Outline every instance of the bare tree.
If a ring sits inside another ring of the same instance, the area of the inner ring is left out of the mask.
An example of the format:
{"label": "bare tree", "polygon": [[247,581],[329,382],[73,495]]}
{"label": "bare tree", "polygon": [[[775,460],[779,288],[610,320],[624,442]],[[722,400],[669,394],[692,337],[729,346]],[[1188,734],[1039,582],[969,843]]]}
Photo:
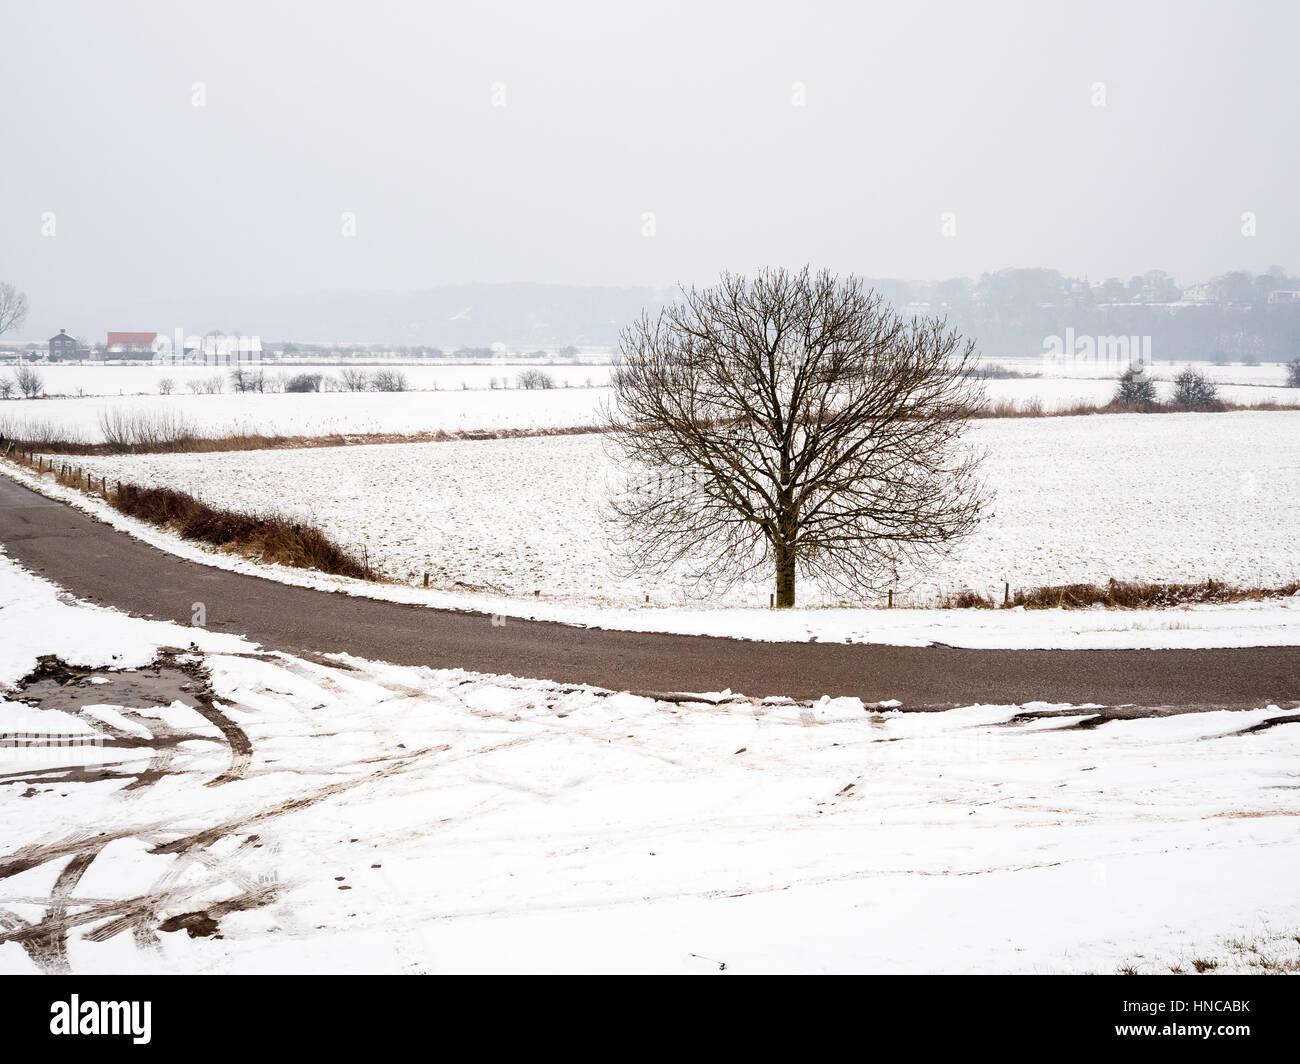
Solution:
{"label": "bare tree", "polygon": [[363,370],[352,368],[345,368],[340,373],[339,378],[343,390],[357,392],[369,390],[372,383],[370,375]]}
{"label": "bare tree", "polygon": [[0,282],[0,335],[22,324],[26,317],[28,310],[28,301],[25,294],[17,290],[15,286],[6,282]]}
{"label": "bare tree", "polygon": [[38,398],[43,391],[44,384],[42,375],[31,365],[20,361],[13,371],[13,377],[15,385],[25,398],[31,399]]}
{"label": "bare tree", "polygon": [[529,390],[554,388],[554,380],[549,374],[537,369],[524,369],[517,376],[517,384],[520,388]]}
{"label": "bare tree", "polygon": [[726,587],[759,571],[774,571],[778,606],[794,606],[797,573],[857,599],[886,587],[901,564],[944,549],[976,526],[988,499],[977,475],[980,456],[960,442],[962,433],[984,399],[973,373],[974,347],[935,319],[904,320],[856,280],[805,270],[766,270],[751,278],[726,274],[713,289],[689,289],[655,318],[644,317],[621,334],[622,361],[612,374],[612,402],[606,411],[612,450],[629,465],[629,481],[611,492],[612,513],[624,536],[633,568],[664,572],[681,562],[696,567],[691,576],[709,588]]}
{"label": "bare tree", "polygon": [[405,392],[409,386],[405,373],[396,369],[379,369],[374,372],[372,379],[373,390],[380,392]]}
{"label": "bare tree", "polygon": [[255,369],[250,365],[244,365],[236,364],[230,372],[229,377],[232,389],[235,393],[263,393],[266,388],[266,376],[264,371],[260,366]]}
{"label": "bare tree", "polygon": [[323,374],[306,372],[294,375],[287,380],[284,385],[284,391],[292,393],[320,392],[322,385]]}

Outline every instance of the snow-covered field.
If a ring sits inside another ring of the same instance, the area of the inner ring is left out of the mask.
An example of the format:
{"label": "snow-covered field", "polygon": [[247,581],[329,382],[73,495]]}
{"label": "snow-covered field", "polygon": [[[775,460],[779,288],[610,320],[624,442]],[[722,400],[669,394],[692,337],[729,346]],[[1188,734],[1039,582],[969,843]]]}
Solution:
{"label": "snow-covered field", "polygon": [[[1128,720],[1075,730],[1088,708],[980,706],[933,714],[883,712],[847,698],[799,705],[716,697],[677,705],[586,688],[335,658],[311,661],[263,651],[237,638],[128,617],[76,602],[0,557],[0,689],[0,971],[186,972],[665,971],[1091,972],[1191,970],[1198,959],[1227,972],[1298,963],[1298,713],[1269,708]],[[77,667],[140,670],[166,648],[195,644],[155,670],[91,673],[14,689],[46,653]]]}
{"label": "snow-covered field", "polygon": [[[514,387],[520,365],[401,366],[414,390],[400,393],[317,393],[191,394],[180,383],[173,395],[157,395],[158,379],[168,376],[211,377],[216,370],[210,367],[186,369],[178,376],[170,367],[58,365],[40,368],[53,399],[0,401],[0,431],[33,436],[35,426],[46,426],[62,437],[101,442],[100,416],[106,411],[128,415],[177,417],[197,432],[215,436],[240,433],[297,435],[358,434],[572,427],[596,423],[601,405],[608,399],[609,366],[543,366],[558,386],[554,389],[526,391]],[[1103,404],[1114,396],[1113,372],[1098,380],[1085,374],[985,381],[989,402],[1012,402],[1022,407],[1035,402],[1050,412],[1082,403]],[[1202,367],[1229,380],[1219,389],[1222,399],[1241,404],[1271,402],[1300,407],[1300,390],[1276,386],[1285,376],[1279,367],[1266,375],[1261,367]],[[1172,369],[1156,366],[1157,392],[1166,399],[1172,393]],[[1045,372],[1050,367],[1031,361],[1019,368],[1026,372]],[[312,372],[338,373],[340,367],[313,367]],[[491,389],[493,379],[510,386]],[[269,374],[295,371],[268,369]]]}
{"label": "snow-covered field", "polygon": [[[990,402],[1011,401],[1022,407],[1029,403],[1039,402],[1045,410],[1062,410],[1081,403],[1104,405],[1114,397],[1116,389],[1115,377],[1108,375],[1097,379],[1082,377],[1056,377],[992,380],[983,382]],[[1243,384],[1219,384],[1218,395],[1224,401],[1244,405],[1271,403],[1300,407],[1300,389],[1286,387]],[[1173,397],[1172,375],[1157,369],[1154,377],[1157,397],[1166,401]]]}
{"label": "snow-covered field", "polygon": [[608,390],[579,388],[548,391],[509,391],[192,395],[79,398],[0,402],[0,432],[41,439],[40,428],[50,427],[58,437],[91,442],[103,442],[100,418],[106,412],[130,418],[175,417],[198,434],[217,436],[245,434],[317,436],[339,434],[458,432],[467,430],[557,428],[591,425],[597,419],[597,406]]}
{"label": "snow-covered field", "polygon": [[[326,364],[283,362],[263,362],[258,368],[272,381],[307,372],[337,379],[346,368],[369,375],[381,368],[401,371],[410,389],[455,391],[499,387],[515,387],[519,373],[528,367],[543,370],[561,387],[603,386],[609,381],[610,364],[549,364],[544,361],[469,363],[423,362],[357,362]],[[38,366],[48,395],[89,396],[159,395],[159,384],[166,379],[174,383],[174,394],[186,394],[189,384],[221,376],[228,391],[230,366],[72,362]]]}
{"label": "snow-covered field", "polygon": [[[408,362],[313,364],[289,362],[265,362],[261,367],[270,380],[308,372],[337,378],[345,367],[371,374],[379,366],[401,370],[413,390],[489,389],[493,385],[514,387],[519,373],[526,368],[540,368],[554,379],[559,387],[605,386],[612,368],[608,363],[586,360],[580,365],[527,361],[465,363],[420,361]],[[62,396],[107,396],[158,395],[161,381],[172,380],[176,394],[186,393],[189,382],[205,381],[215,376],[228,377],[229,367],[217,365],[173,365],[146,363],[96,363],[88,361],[39,365],[47,394]],[[1028,383],[1050,386],[1052,381],[1115,380],[1123,366],[1103,360],[991,357],[983,359],[984,364],[1009,368],[1032,376]],[[1156,362],[1151,369],[1155,379],[1169,381],[1184,368],[1192,368],[1225,385],[1284,389],[1287,377],[1286,367],[1279,363],[1217,366],[1206,362]],[[1077,394],[1087,397],[1093,393],[1081,389]],[[994,381],[998,388],[1010,382]]]}
{"label": "snow-covered field", "polygon": [[[1286,363],[1275,362],[1249,364],[1237,363],[1218,365],[1209,362],[1156,359],[1151,366],[1152,375],[1159,380],[1169,381],[1186,368],[1206,375],[1218,383],[1257,387],[1284,387],[1287,379]],[[1112,380],[1125,368],[1123,362],[1101,358],[998,357],[988,356],[981,359],[984,364],[1004,367],[1028,374],[1037,374],[1050,378],[1102,378]]]}
{"label": "snow-covered field", "polygon": [[[976,422],[971,433],[974,445],[987,451],[986,477],[996,496],[991,519],[930,572],[905,574],[899,585],[916,604],[965,586],[1000,596],[1005,581],[1016,587],[1114,579],[1196,581],[1211,578],[1244,585],[1275,586],[1300,578],[1295,542],[1300,500],[1300,412],[1137,415]],[[378,566],[400,582],[419,582],[426,571],[435,587],[594,605],[682,605],[691,603],[683,579],[619,578],[615,544],[600,522],[606,482],[613,476],[600,435],[280,451],[78,459],[94,475],[190,490],[216,505],[254,511],[275,509],[316,522],[342,544],[365,549]],[[764,606],[770,589],[765,581],[737,589],[722,606]],[[836,604],[807,585],[800,601],[807,605]]]}

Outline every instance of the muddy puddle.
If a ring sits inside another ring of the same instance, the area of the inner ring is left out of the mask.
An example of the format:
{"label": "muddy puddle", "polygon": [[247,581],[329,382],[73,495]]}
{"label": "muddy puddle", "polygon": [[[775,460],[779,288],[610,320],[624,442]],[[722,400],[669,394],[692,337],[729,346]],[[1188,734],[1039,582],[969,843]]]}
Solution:
{"label": "muddy puddle", "polygon": [[[226,769],[205,782],[212,787],[241,777],[251,757],[251,745],[245,733],[218,707],[202,660],[177,650],[163,650],[151,664],[133,669],[74,667],[52,656],[40,658],[37,667],[6,695],[8,701],[51,713],[48,727],[28,713],[20,726],[9,724],[0,711],[0,783],[27,783],[31,788],[104,779],[129,779],[129,787],[147,786],[177,768],[176,753],[181,744],[201,741],[229,747],[229,762]],[[192,724],[178,723],[177,704],[193,710]],[[85,727],[68,729],[68,716]]]}

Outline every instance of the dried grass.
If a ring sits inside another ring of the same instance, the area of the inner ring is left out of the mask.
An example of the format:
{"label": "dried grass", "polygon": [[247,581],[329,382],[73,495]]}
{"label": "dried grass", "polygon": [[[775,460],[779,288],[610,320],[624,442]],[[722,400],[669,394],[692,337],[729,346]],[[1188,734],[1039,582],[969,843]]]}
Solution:
{"label": "dried grass", "polygon": [[276,515],[254,515],[211,507],[189,494],[168,488],[123,484],[107,494],[109,503],[124,514],[173,531],[182,537],[282,565],[361,579],[373,579],[375,574],[366,560],[339,546],[314,526]]}

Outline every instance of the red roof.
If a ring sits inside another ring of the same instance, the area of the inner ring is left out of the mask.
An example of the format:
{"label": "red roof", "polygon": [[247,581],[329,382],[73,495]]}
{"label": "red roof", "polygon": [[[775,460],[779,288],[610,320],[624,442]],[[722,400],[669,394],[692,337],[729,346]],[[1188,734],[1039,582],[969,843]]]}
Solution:
{"label": "red roof", "polygon": [[114,332],[110,331],[107,335],[107,346],[151,346],[157,338],[157,332]]}

